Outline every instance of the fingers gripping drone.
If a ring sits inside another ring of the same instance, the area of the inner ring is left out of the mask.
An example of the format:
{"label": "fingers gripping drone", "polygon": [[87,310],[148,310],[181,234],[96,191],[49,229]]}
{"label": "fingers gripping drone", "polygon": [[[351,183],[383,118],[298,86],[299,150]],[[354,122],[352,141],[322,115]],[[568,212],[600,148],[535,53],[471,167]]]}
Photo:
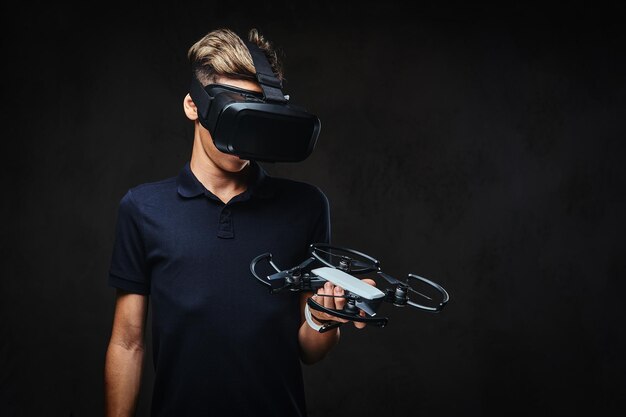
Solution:
{"label": "fingers gripping drone", "polygon": [[[436,313],[442,310],[450,298],[447,291],[439,284],[414,274],[409,273],[406,281],[402,281],[382,271],[379,261],[366,254],[352,249],[319,243],[309,245],[310,256],[298,265],[283,271],[272,261],[272,253],[264,253],[251,260],[250,268],[252,275],[273,294],[286,290],[297,292],[315,291],[329,281],[345,290],[343,295],[315,294],[318,296],[344,298],[346,302],[342,310],[328,308],[308,297],[305,313],[308,322],[313,326],[310,316],[309,308],[351,321],[355,321],[383,327],[387,324],[389,318],[379,316],[376,311],[384,301],[398,307],[411,306],[423,311]],[[353,275],[374,272],[390,285],[382,291]],[[256,265],[266,259],[276,272],[263,278],[256,273]],[[324,332],[340,326],[342,322],[327,320],[317,331]],[[434,298],[416,290],[411,284],[411,280],[424,286],[438,296]],[[425,304],[414,301],[416,296],[429,300]],[[315,260],[326,266],[312,268]],[[362,310],[364,315],[359,314]]]}

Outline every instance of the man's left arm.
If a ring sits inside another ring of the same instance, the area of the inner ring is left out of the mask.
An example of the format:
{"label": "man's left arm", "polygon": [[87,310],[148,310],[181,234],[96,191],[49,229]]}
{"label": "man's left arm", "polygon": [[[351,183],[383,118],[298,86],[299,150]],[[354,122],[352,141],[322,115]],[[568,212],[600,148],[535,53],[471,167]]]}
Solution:
{"label": "man's left arm", "polygon": [[[313,297],[316,302],[327,308],[338,310],[342,310],[346,302],[346,298],[338,298],[317,296],[313,291],[301,293],[300,304],[301,325],[298,334],[301,360],[304,364],[311,365],[323,359],[330,350],[340,341],[340,327],[321,333],[311,328],[305,319],[304,310],[308,298]],[[330,202],[321,189],[317,188],[320,205],[318,217],[315,223],[310,241],[312,243],[331,243]],[[344,295],[344,290],[340,287],[327,281],[324,286],[317,290],[317,294],[338,295]],[[317,318],[324,320],[330,319],[346,323],[348,320],[332,316],[327,313],[311,310],[312,320],[318,324],[322,324]],[[353,322],[355,326],[360,329],[365,328],[365,323]],[[370,279],[362,279],[368,283],[375,286],[375,281]],[[362,316],[365,312],[359,311]]]}

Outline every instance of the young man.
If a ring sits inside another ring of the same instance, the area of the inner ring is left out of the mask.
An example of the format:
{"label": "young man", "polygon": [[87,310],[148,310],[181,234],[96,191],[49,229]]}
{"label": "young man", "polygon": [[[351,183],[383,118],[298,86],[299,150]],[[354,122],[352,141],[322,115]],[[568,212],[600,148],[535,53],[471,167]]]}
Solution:
{"label": "young man", "polygon": [[[107,416],[133,416],[140,385],[144,347],[144,329],[149,296],[152,302],[153,346],[155,374],[151,413],[155,416],[306,416],[306,409],[300,363],[312,364],[322,359],[339,340],[339,328],[322,334],[313,330],[304,319],[305,300],[310,297],[330,308],[343,308],[346,300],[317,296],[313,293],[281,293],[272,295],[251,276],[249,262],[263,252],[271,252],[276,263],[286,269],[306,259],[309,243],[331,241],[329,201],[318,187],[302,182],[269,176],[258,163],[220,152],[215,146],[208,130],[199,123],[195,105],[188,94],[183,101],[184,113],[196,125],[191,159],[175,177],[132,187],[120,201],[109,281],[118,290],[113,326],[105,363],[105,399]],[[230,30],[220,29],[209,33],[192,46],[188,55],[202,84],[219,83],[261,92],[250,55],[242,40]],[[280,65],[270,43],[252,29],[248,38],[264,51],[278,78],[283,79]],[[342,295],[344,290],[328,283],[317,293]],[[311,309],[314,319],[346,321]],[[354,322],[358,329],[365,324]]]}

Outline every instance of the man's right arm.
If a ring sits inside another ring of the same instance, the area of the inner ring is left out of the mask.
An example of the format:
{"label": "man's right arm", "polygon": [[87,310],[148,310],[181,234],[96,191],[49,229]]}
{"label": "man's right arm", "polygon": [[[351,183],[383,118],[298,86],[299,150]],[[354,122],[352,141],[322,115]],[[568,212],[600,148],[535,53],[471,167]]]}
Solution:
{"label": "man's right arm", "polygon": [[129,293],[118,289],[111,337],[106,354],[104,374],[105,400],[105,417],[134,416],[141,380],[144,352],[144,333],[148,302],[148,295]]}

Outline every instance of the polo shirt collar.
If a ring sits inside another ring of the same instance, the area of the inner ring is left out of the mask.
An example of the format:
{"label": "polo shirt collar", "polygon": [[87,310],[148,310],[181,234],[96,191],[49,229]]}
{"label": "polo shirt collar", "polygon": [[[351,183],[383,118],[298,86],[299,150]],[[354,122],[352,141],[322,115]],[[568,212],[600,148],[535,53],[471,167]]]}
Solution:
{"label": "polo shirt collar", "polygon": [[[204,194],[208,196],[214,196],[197,178],[191,170],[189,161],[188,160],[179,173],[177,180],[177,191],[181,196],[190,198]],[[274,192],[269,179],[271,178],[257,161],[250,160],[251,175],[250,182],[245,193],[262,198],[267,198],[272,196]]]}

